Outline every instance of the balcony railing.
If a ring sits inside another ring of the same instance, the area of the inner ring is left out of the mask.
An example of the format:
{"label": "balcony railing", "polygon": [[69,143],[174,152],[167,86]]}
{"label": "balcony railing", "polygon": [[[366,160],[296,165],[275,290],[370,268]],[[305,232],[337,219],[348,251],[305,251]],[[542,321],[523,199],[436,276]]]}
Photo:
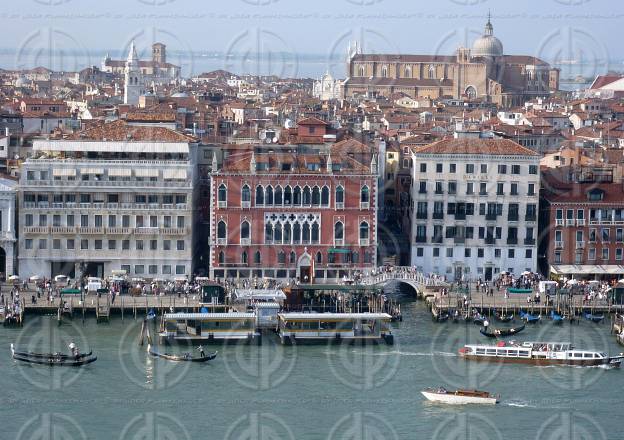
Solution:
{"label": "balcony railing", "polygon": [[335,204],[335,208],[340,210],[344,209],[344,202],[336,202]]}
{"label": "balcony railing", "polygon": [[360,209],[363,210],[368,210],[370,206],[370,203],[368,202],[360,202]]}
{"label": "balcony railing", "polygon": [[22,207],[26,209],[43,209],[47,210],[68,209],[94,209],[101,210],[105,209],[112,210],[155,210],[159,209],[166,210],[187,210],[187,204],[146,204],[124,203],[103,203],[99,202],[89,203],[82,203],[70,202],[60,203],[56,202],[52,204],[40,205],[33,202],[23,202]]}
{"label": "balcony railing", "polygon": [[127,227],[110,227],[112,228],[107,228],[106,232],[110,235],[129,235],[131,231],[131,228]]}
{"label": "balcony railing", "polygon": [[489,221],[493,221],[497,220],[497,214],[495,213],[486,213],[485,218]]}
{"label": "balcony railing", "polygon": [[217,238],[216,240],[216,244],[219,245],[227,245],[227,238]]}
{"label": "balcony railing", "polygon": [[241,203],[241,207],[245,209],[247,209],[251,207],[251,202],[249,201],[242,201]]}
{"label": "balcony railing", "polygon": [[443,237],[439,236],[435,236],[430,240],[435,244],[439,244],[443,243]]}
{"label": "balcony railing", "polygon": [[558,249],[563,249],[564,243],[563,241],[555,241],[555,248]]}
{"label": "balcony railing", "polygon": [[454,237],[454,243],[457,244],[464,244],[466,240],[466,238],[464,237]]}
{"label": "balcony railing", "polygon": [[585,226],[586,222],[585,223],[585,219],[577,219],[576,222],[577,226]]}
{"label": "balcony railing", "polygon": [[80,227],[76,228],[76,233],[80,235],[100,235],[104,234],[104,228],[102,227]]}
{"label": "balcony railing", "polygon": [[524,245],[530,246],[535,245],[536,241],[534,238],[525,238],[524,241]]}
{"label": "balcony railing", "polygon": [[568,219],[570,218],[566,219],[565,224],[567,226],[574,226],[575,224],[575,220],[573,219]]}
{"label": "balcony railing", "polygon": [[416,236],[415,238],[415,242],[418,243],[426,243],[427,241],[426,237],[424,236]]}
{"label": "balcony railing", "polygon": [[251,245],[251,239],[249,238],[241,238],[240,240],[240,244],[243,246],[247,246]]}
{"label": "balcony railing", "polygon": [[519,221],[519,215],[517,214],[509,214],[508,217],[508,221],[512,221],[516,222]]}
{"label": "balcony railing", "polygon": [[488,237],[486,238],[485,239],[485,244],[490,245],[496,244],[496,239],[492,237]]}
{"label": "balcony railing", "polygon": [[50,232],[53,234],[68,234],[72,235],[76,233],[76,228],[72,226],[55,226],[51,227]]}
{"label": "balcony railing", "polygon": [[24,227],[24,233],[29,234],[47,234],[49,231],[49,227],[45,226],[26,226],[28,227]]}
{"label": "balcony railing", "polygon": [[344,239],[334,239],[334,245],[337,246],[343,246],[344,244]]}
{"label": "balcony railing", "polygon": [[416,219],[425,219],[425,221],[428,217],[428,213],[426,212],[417,212],[416,215]]}
{"label": "balcony railing", "polygon": [[466,213],[457,213],[456,211],[455,216],[455,220],[466,220]]}
{"label": "balcony railing", "polygon": [[525,217],[525,221],[529,222],[533,222],[536,221],[536,215],[532,214],[534,215],[527,214]]}
{"label": "balcony railing", "polygon": [[369,239],[360,238],[359,241],[359,245],[362,246],[369,246],[370,244],[370,243]]}
{"label": "balcony railing", "polygon": [[444,213],[442,212],[433,212],[432,217],[435,220],[439,220],[444,219]]}
{"label": "balcony railing", "polygon": [[563,226],[564,222],[564,220],[562,219],[555,219],[555,225],[558,226]]}
{"label": "balcony railing", "polygon": [[516,237],[508,237],[507,240],[507,244],[510,245],[517,245],[518,243],[518,238]]}
{"label": "balcony railing", "polygon": [[583,241],[577,241],[576,244],[576,249],[584,249],[585,247],[585,242]]}

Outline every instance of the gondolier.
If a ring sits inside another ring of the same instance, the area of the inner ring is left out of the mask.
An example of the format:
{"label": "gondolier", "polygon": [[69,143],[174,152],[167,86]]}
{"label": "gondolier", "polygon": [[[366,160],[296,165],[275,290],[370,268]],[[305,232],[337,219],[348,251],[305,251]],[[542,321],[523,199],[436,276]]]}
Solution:
{"label": "gondolier", "polygon": [[200,357],[204,358],[205,357],[205,353],[203,347],[200,345],[197,349],[200,353]]}

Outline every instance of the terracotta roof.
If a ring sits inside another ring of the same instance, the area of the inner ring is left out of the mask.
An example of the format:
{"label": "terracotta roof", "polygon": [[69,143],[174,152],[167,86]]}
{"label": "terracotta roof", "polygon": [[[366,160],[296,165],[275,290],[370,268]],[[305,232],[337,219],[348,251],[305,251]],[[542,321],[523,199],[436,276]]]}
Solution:
{"label": "terracotta roof", "polygon": [[75,140],[87,140],[102,141],[105,139],[108,141],[120,141],[127,142],[131,141],[142,142],[150,141],[157,142],[195,142],[195,138],[163,127],[130,126],[125,120],[118,120],[109,123],[99,124],[80,132],[74,133],[66,139]]}
{"label": "terracotta roof", "polygon": [[487,155],[508,155],[539,156],[536,152],[524,147],[517,143],[507,139],[446,139],[424,146],[415,148],[415,154],[464,154]]}
{"label": "terracotta roof", "polygon": [[590,87],[590,89],[599,89],[620,79],[623,78],[621,75],[600,75],[596,77],[594,81]]}

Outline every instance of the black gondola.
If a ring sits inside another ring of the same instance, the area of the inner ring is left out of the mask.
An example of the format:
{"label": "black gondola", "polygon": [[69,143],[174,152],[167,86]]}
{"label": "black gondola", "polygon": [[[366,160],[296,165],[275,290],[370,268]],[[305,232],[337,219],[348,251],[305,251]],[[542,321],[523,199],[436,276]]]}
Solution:
{"label": "black gondola", "polygon": [[210,353],[206,355],[197,357],[193,357],[190,353],[186,353],[181,355],[177,355],[166,353],[159,353],[153,350],[148,345],[148,351],[150,355],[172,361],[198,362],[206,362],[215,359],[217,355],[217,352]]}
{"label": "black gondola", "polygon": [[487,329],[480,329],[480,333],[486,337],[495,338],[513,336],[524,330],[525,326],[526,325],[522,325],[522,326],[514,328],[506,329],[494,329],[493,332],[488,332]]}
{"label": "black gondola", "polygon": [[97,360],[96,356],[86,358],[82,358],[77,360],[68,359],[64,359],[56,357],[43,358],[27,357],[17,355],[13,355],[13,359],[19,361],[28,363],[45,365],[54,366],[81,366],[89,364]]}
{"label": "black gondola", "polygon": [[89,357],[92,355],[92,351],[75,355],[59,353],[44,353],[24,352],[15,350],[11,343],[12,354],[22,357],[37,358],[49,358],[70,359],[74,360]]}
{"label": "black gondola", "polygon": [[497,321],[501,322],[506,323],[510,322],[514,320],[514,316],[513,314],[507,315],[500,314],[496,314],[496,317]]}
{"label": "black gondola", "polygon": [[433,317],[434,321],[439,322],[444,322],[448,320],[450,316],[448,313],[443,313]]}

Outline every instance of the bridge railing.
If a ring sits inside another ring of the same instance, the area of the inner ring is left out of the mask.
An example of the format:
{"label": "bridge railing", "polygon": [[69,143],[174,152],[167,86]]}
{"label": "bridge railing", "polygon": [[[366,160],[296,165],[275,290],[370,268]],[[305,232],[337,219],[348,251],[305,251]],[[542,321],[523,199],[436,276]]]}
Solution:
{"label": "bridge railing", "polygon": [[446,282],[440,278],[428,276],[421,272],[416,271],[411,267],[395,267],[390,271],[383,271],[374,275],[370,275],[361,279],[360,284],[369,285],[381,284],[389,280],[400,280],[411,281],[421,286],[447,286]]}

